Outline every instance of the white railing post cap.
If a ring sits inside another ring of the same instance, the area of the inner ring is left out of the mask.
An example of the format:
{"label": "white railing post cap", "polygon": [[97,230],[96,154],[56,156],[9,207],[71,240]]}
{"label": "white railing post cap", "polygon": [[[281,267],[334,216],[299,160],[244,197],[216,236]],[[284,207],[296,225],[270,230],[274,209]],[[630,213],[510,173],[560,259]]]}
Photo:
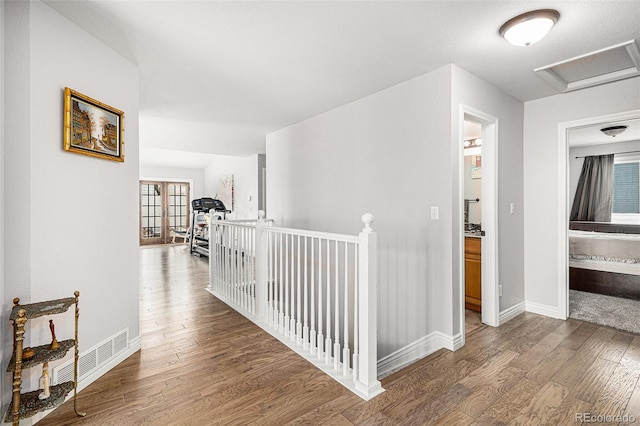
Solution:
{"label": "white railing post cap", "polygon": [[260,219],[264,219],[266,215],[265,216],[265,211],[263,210],[259,210],[258,213],[258,218]]}
{"label": "white railing post cap", "polygon": [[373,214],[369,213],[366,213],[362,215],[361,219],[362,221],[365,226],[363,230],[363,232],[373,232],[373,228],[369,225],[374,222],[374,218]]}

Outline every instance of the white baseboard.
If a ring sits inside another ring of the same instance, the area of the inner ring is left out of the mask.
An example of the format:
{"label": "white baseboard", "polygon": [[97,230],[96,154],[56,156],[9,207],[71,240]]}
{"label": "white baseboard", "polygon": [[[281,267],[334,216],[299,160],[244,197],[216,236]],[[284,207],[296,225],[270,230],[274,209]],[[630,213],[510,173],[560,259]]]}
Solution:
{"label": "white baseboard", "polygon": [[499,325],[501,325],[521,314],[526,312],[526,306],[524,301],[523,301],[499,313]]}
{"label": "white baseboard", "polygon": [[567,319],[560,315],[560,311],[558,307],[546,305],[541,304],[533,302],[525,301],[525,307],[526,311],[549,317],[566,320]]}
{"label": "white baseboard", "polygon": [[445,348],[450,350],[452,351],[456,351],[462,348],[463,346],[463,338],[462,333],[460,333],[456,335],[451,337],[450,336],[442,335],[446,338],[451,341],[451,345],[445,345]]}
{"label": "white baseboard", "polygon": [[77,389],[78,392],[85,388],[119,364],[133,354],[141,349],[141,337],[137,336],[129,341],[129,347],[110,360],[98,369],[78,382]]}
{"label": "white baseboard", "polygon": [[[141,349],[141,337],[139,336],[129,340],[128,347],[121,351],[88,375],[79,380],[77,386],[77,392],[79,392],[88,386],[130,356]],[[53,411],[53,409],[36,414],[31,418],[32,424],[37,423]],[[73,392],[70,392],[65,399],[65,403],[73,398]],[[83,407],[79,407],[79,411],[83,411]]]}
{"label": "white baseboard", "polygon": [[461,336],[449,336],[443,333],[437,332],[433,332],[386,356],[378,360],[377,366],[378,378],[383,377],[433,353],[443,348],[451,350],[455,350],[456,346],[461,347]]}

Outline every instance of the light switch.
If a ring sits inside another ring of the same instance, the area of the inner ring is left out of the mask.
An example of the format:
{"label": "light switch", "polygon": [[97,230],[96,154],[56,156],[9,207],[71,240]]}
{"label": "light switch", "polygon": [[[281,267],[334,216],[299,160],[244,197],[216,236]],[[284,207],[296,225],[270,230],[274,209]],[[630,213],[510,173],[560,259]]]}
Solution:
{"label": "light switch", "polygon": [[431,209],[431,220],[439,220],[439,208],[436,206],[432,206]]}

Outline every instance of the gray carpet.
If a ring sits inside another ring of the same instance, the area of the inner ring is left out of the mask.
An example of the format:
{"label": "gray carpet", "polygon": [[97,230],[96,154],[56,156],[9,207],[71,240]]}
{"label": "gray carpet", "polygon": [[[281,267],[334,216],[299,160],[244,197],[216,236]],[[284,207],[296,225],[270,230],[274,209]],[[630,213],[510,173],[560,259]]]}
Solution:
{"label": "gray carpet", "polygon": [[637,334],[640,334],[640,301],[614,297],[578,291],[570,290],[569,299],[569,304],[570,318],[573,318],[602,325]]}

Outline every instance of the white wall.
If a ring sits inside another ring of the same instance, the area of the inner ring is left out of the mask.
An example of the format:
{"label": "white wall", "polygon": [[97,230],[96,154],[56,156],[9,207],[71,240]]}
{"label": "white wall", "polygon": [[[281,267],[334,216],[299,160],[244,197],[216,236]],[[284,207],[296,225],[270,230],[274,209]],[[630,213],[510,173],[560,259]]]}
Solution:
{"label": "white wall", "polygon": [[[3,319],[5,313],[4,282],[4,171],[5,167],[4,160],[4,116],[5,112],[4,103],[4,40],[5,27],[4,18],[4,2],[0,2],[0,95],[0,194],[0,313]],[[5,377],[5,369],[0,369],[0,412],[4,413],[3,409],[6,402],[4,397]],[[0,344],[5,348],[9,342],[5,338],[7,327],[0,327]],[[5,360],[4,350],[0,351],[0,359]]]}
{"label": "white wall", "polygon": [[[2,310],[0,317],[4,321],[8,318],[14,296],[29,300],[31,292],[29,259],[31,243],[31,234],[29,213],[31,205],[30,180],[30,129],[29,120],[30,90],[28,77],[30,72],[29,50],[30,36],[29,2],[3,2],[4,8],[3,32],[4,36],[4,75],[6,82],[4,86],[4,162],[3,166],[4,194],[4,205],[3,242],[10,250],[4,250],[4,269]],[[3,322],[4,337],[2,348],[2,366],[6,365],[11,356],[12,347],[11,334]],[[11,389],[12,377],[2,369],[4,379],[2,385],[6,389]],[[0,412],[4,413],[11,397],[10,390],[3,395],[3,406]]]}
{"label": "white wall", "polygon": [[[218,156],[204,169],[204,196],[209,197],[214,197],[222,192],[219,186],[221,176],[233,174],[234,178],[234,205],[233,212],[227,217],[232,219],[243,218],[257,218],[259,193],[258,180],[258,172],[259,166],[258,155],[253,155],[248,157]],[[230,210],[232,206],[224,206]]]}
{"label": "white wall", "polygon": [[[379,247],[378,296],[378,358],[383,357],[436,330],[451,334],[451,225],[450,66],[437,70],[273,133],[267,136],[267,204],[270,217],[276,220],[276,225],[356,235],[363,227],[360,218],[363,213],[372,212],[375,218],[373,227],[378,234]],[[430,221],[429,206],[440,206],[440,221]]]}
{"label": "white wall", "polygon": [[[503,93],[490,84],[470,73],[456,66],[452,66],[452,116],[457,121],[459,104],[463,104],[497,118],[498,140],[498,230],[498,272],[499,282],[503,287],[503,295],[499,300],[499,308],[501,312],[524,301],[524,278],[523,267],[524,245],[524,217],[523,174],[522,170],[523,158],[523,103]],[[455,121],[452,131],[452,147],[457,150],[463,135],[459,135],[459,122]],[[456,245],[459,240],[457,233],[463,231],[456,226],[453,230],[454,240],[454,268],[458,263],[458,254],[462,252],[462,248]],[[460,201],[463,197],[453,196],[453,212],[463,208]],[[453,161],[452,168],[455,177],[458,173],[459,161]],[[458,314],[454,318],[454,329],[459,331]],[[510,205],[513,201],[515,208],[514,214],[510,214]],[[454,293],[454,300],[460,296]],[[454,290],[460,287],[456,283]],[[458,191],[454,186],[453,191]]]}
{"label": "white wall", "polygon": [[[463,103],[500,118],[500,194],[500,209],[514,201],[518,207],[515,214],[500,221],[500,274],[504,279],[505,293],[500,306],[506,308],[523,301],[522,134],[523,104],[456,66],[446,66],[437,70],[273,133],[267,136],[267,202],[270,216],[284,226],[353,234],[361,230],[360,215],[365,212],[372,212],[376,218],[373,226],[379,236],[378,329],[378,356],[383,357],[435,331],[454,336],[460,332],[459,292],[457,270],[463,252],[455,240],[462,230],[454,228],[454,222],[462,208],[458,179],[459,161],[457,154],[462,138],[458,133],[458,107]],[[440,221],[431,221],[429,211],[432,205],[440,208]]]}
{"label": "white wall", "polygon": [[[5,134],[6,146],[4,243],[12,249],[5,252],[5,286],[1,317],[7,319],[11,298],[19,296],[24,303],[72,296],[75,289],[80,291],[80,350],[87,349],[128,326],[131,338],[139,337],[138,304],[138,98],[138,73],[136,67],[41,2],[5,2],[7,77],[5,100],[7,111]],[[125,162],[121,163],[65,152],[62,147],[63,109],[63,92],[66,86],[125,111]],[[27,340],[37,344],[47,340],[48,329],[36,319],[30,323]],[[59,337],[71,336],[73,332],[73,315],[56,320],[56,331]],[[6,364],[9,358],[5,349],[2,364]]]}
{"label": "white wall", "polygon": [[551,313],[557,312],[558,307],[558,215],[558,127],[560,123],[632,110],[640,108],[640,78],[633,78],[604,85],[527,102],[524,109],[524,191],[526,199],[525,208],[525,298],[529,304],[533,303]]}
{"label": "white wall", "polygon": [[167,167],[148,166],[140,165],[140,179],[181,182],[188,181],[191,183],[191,199],[196,199],[206,196],[204,189],[204,169],[179,168]]}

